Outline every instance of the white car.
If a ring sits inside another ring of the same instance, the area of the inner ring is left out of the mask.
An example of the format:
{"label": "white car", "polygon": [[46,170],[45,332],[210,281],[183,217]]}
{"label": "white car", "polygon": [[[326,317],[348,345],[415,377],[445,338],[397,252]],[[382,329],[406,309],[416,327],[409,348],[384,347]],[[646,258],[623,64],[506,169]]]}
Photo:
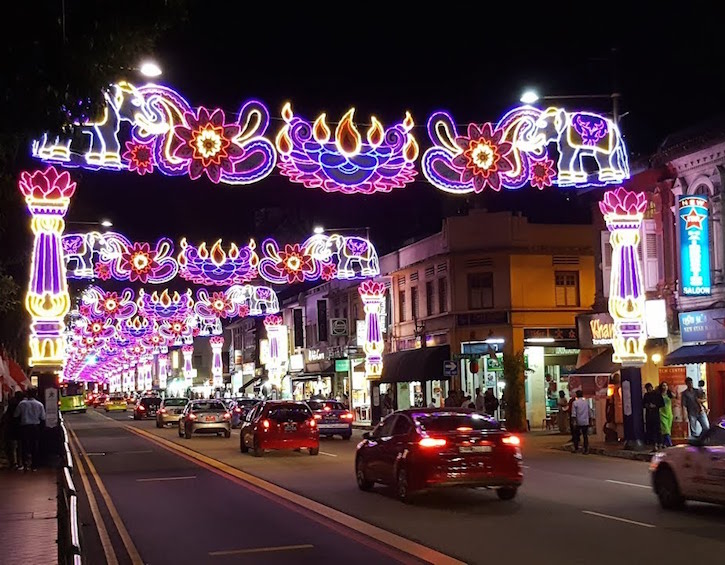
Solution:
{"label": "white car", "polygon": [[687,445],[679,445],[665,450],[656,454],[649,465],[654,491],[658,496],[661,506],[666,509],[682,508],[686,499],[725,505],[725,417],[700,437],[689,441]]}

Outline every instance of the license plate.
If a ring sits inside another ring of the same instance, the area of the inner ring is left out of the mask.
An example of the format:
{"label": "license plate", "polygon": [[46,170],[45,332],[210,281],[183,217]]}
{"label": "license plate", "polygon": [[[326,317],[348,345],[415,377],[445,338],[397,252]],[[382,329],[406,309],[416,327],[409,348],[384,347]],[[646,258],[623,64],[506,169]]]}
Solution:
{"label": "license plate", "polygon": [[205,421],[209,422],[213,422],[217,420],[216,419],[214,416],[206,416],[205,419]]}
{"label": "license plate", "polygon": [[459,446],[459,453],[488,453],[492,451],[492,446],[487,446]]}
{"label": "license plate", "polygon": [[297,426],[296,423],[285,423],[284,427],[284,431],[287,432],[292,432],[297,430]]}

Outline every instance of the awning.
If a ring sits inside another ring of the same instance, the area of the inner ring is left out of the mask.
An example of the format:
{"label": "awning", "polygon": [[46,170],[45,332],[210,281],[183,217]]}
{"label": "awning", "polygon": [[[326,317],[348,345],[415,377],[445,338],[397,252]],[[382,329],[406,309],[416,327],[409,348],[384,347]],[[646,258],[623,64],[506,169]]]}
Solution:
{"label": "awning", "polygon": [[388,383],[439,380],[445,380],[449,378],[443,376],[443,369],[444,361],[451,360],[450,345],[438,346],[407,350],[389,354],[383,356],[383,368],[380,382]]}
{"label": "awning", "polygon": [[306,373],[308,372],[302,373],[290,374],[290,381],[303,381],[316,380],[319,378],[330,378],[335,375],[335,371],[334,371]]}
{"label": "awning", "polygon": [[569,373],[570,375],[587,376],[593,376],[610,375],[621,369],[621,364],[615,363],[612,360],[612,351],[608,349],[596,356],[580,367]]}
{"label": "awning", "polygon": [[665,359],[665,365],[680,365],[713,362],[725,362],[725,343],[708,343],[710,344],[692,345],[684,345],[668,354]]}

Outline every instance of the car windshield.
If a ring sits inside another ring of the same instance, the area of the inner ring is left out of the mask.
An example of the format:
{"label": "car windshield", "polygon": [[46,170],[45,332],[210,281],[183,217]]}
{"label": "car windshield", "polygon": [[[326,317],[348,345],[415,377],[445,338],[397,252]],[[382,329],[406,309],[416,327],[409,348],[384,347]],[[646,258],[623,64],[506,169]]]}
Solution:
{"label": "car windshield", "polygon": [[169,398],[164,400],[164,405],[167,406],[185,406],[188,402],[188,400],[184,398]]}
{"label": "car windshield", "polygon": [[218,401],[212,401],[208,402],[195,402],[192,406],[192,410],[195,412],[222,412],[226,411],[226,408],[222,402]]}
{"label": "car windshield", "polygon": [[267,417],[278,422],[292,421],[297,422],[302,422],[310,418],[311,414],[308,408],[304,405],[291,404],[279,406],[271,407]]}
{"label": "car windshield", "polygon": [[459,428],[470,428],[477,431],[484,430],[497,430],[501,428],[500,424],[495,420],[476,413],[465,414],[463,413],[440,412],[424,413],[413,414],[413,419],[423,432],[447,432],[456,430]]}
{"label": "car windshield", "polygon": [[334,401],[311,401],[313,400],[307,402],[311,410],[323,410],[327,408],[329,410],[346,410],[345,406],[340,402]]}
{"label": "car windshield", "polygon": [[149,406],[154,405],[158,406],[161,402],[159,398],[144,398],[141,400],[141,404],[145,406]]}

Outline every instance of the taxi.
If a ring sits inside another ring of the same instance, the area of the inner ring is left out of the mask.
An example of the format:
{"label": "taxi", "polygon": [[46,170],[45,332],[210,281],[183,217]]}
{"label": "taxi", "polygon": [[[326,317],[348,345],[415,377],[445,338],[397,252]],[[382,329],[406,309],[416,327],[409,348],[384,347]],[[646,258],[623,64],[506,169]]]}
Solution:
{"label": "taxi", "polygon": [[106,401],[104,405],[105,412],[116,411],[126,411],[127,407],[127,401],[123,395],[111,395]]}
{"label": "taxi", "polygon": [[725,417],[698,438],[689,440],[687,444],[669,448],[656,454],[650,462],[650,471],[653,488],[662,507],[666,509],[675,509],[682,508],[686,500],[706,502],[725,505]]}

